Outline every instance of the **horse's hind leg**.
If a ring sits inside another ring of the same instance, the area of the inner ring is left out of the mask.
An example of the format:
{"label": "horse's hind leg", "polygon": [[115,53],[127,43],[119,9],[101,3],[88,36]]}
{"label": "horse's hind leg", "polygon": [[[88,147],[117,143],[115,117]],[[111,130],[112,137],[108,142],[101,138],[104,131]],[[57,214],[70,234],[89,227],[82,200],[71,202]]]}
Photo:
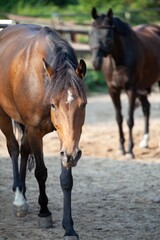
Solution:
{"label": "horse's hind leg", "polygon": [[14,136],[13,131],[11,119],[8,115],[7,116],[1,108],[0,109],[0,128],[3,134],[5,135],[6,139],[6,143],[9,154],[12,160],[13,168],[13,174],[14,178],[13,187],[13,191],[15,191],[17,186],[20,187],[19,184],[19,177],[18,168],[18,164],[19,148],[18,143]]}
{"label": "horse's hind leg", "polygon": [[19,216],[24,216],[26,213],[26,201],[22,193],[22,185],[19,177],[18,162],[19,150],[19,146],[17,141],[14,135],[13,130],[11,118],[0,108],[0,128],[4,135],[5,135],[6,139],[7,146],[9,154],[12,160],[13,170],[13,179],[14,177],[13,186],[13,190],[15,193],[15,198],[13,204],[15,208],[14,210],[19,209],[19,211],[15,211],[16,215]]}
{"label": "horse's hind leg", "polygon": [[145,126],[144,131],[144,135],[140,143],[140,147],[142,148],[146,148],[148,147],[149,135],[149,125],[150,109],[150,104],[147,98],[147,95],[140,95],[139,98],[141,102],[142,106],[142,108],[144,116]]}

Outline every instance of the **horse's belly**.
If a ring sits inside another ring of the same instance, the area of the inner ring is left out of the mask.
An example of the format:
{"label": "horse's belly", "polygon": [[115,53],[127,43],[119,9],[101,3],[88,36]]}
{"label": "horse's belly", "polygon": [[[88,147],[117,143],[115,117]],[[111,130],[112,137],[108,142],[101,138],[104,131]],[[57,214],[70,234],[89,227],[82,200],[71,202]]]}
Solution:
{"label": "horse's belly", "polygon": [[3,103],[1,100],[1,97],[0,99],[0,106],[5,112],[8,116],[16,121],[25,125],[30,125],[36,127],[39,125],[43,118],[42,117],[42,112],[41,114],[36,112],[36,110],[33,114],[33,111],[28,111],[27,107],[23,110],[20,109],[18,110],[15,104],[14,106],[8,99],[3,99]]}
{"label": "horse's belly", "polygon": [[137,85],[138,89],[142,89],[151,87],[154,83],[160,81],[160,71],[157,69],[158,70],[150,73],[151,72],[146,72],[148,73],[143,75],[143,76],[139,81]]}
{"label": "horse's belly", "polygon": [[0,106],[9,117],[20,123],[24,123],[23,122],[20,116],[20,115],[17,110],[15,106],[7,100],[4,100],[4,98],[2,102],[0,97]]}

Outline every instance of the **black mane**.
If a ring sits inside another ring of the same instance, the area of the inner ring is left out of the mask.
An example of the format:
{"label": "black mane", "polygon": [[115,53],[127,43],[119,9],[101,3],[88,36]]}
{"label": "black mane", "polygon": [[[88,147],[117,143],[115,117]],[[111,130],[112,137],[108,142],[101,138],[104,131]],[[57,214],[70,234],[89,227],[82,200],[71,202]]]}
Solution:
{"label": "black mane", "polygon": [[125,22],[124,22],[117,17],[113,17],[113,25],[115,26],[115,30],[120,34],[125,35],[131,34],[133,31],[129,24]]}
{"label": "black mane", "polygon": [[49,52],[50,51],[46,60],[48,64],[52,67],[55,72],[54,77],[52,80],[52,87],[50,86],[51,87],[52,95],[55,96],[65,89],[69,88],[67,87],[72,87],[76,90],[78,95],[85,99],[86,99],[86,90],[84,85],[84,81],[78,77],[75,71],[78,65],[77,57],[76,56],[75,52],[69,43],[63,39],[61,37],[57,32],[47,27],[44,28],[44,29],[47,35],[47,44],[49,48]]}

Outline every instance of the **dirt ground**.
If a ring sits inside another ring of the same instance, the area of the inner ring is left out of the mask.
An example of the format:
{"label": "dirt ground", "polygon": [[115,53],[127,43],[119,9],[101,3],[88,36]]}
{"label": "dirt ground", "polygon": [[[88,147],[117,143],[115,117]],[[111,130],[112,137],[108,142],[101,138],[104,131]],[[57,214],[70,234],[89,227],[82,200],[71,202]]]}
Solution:
{"label": "dirt ground", "polygon": [[[100,95],[89,97],[88,100],[86,120],[81,138],[80,145],[83,151],[83,156],[76,168],[73,169],[74,183],[72,198],[72,207],[75,229],[78,233],[81,240],[160,240],[160,149],[159,145],[160,139],[160,99],[159,94],[153,93],[149,97],[151,104],[150,140],[148,149],[139,149],[139,142],[143,134],[143,116],[140,108],[136,109],[135,116],[134,138],[135,146],[134,151],[136,159],[128,160],[118,154],[118,133],[113,106],[110,97],[106,95]],[[13,213],[12,204],[14,196],[12,192],[12,166],[6,150],[4,137],[0,134],[0,236],[0,240],[19,240],[23,239],[40,240],[58,240],[63,238],[64,232],[61,225],[63,198],[59,182],[60,166],[59,155],[59,142],[56,133],[51,133],[44,138],[44,150],[47,169],[48,167],[47,193],[49,198],[49,206],[54,222],[53,228],[46,230],[38,228],[38,215],[39,207],[37,202],[38,194],[38,188],[33,172],[27,172],[27,197],[30,207],[28,215],[23,218],[16,218]],[[125,94],[122,97],[123,104],[124,124],[124,129],[127,143],[128,135],[128,129],[126,125],[127,100]]]}

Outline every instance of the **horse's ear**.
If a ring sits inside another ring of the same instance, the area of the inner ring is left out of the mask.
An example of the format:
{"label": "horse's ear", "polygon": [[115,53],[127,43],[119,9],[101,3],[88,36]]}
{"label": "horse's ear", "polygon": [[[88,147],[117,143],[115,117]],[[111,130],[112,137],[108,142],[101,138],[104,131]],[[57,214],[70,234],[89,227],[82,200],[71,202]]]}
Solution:
{"label": "horse's ear", "polygon": [[108,11],[107,15],[109,19],[112,19],[113,15],[113,10],[110,8]]}
{"label": "horse's ear", "polygon": [[97,11],[95,7],[93,7],[91,13],[93,19],[97,19],[99,16]]}
{"label": "horse's ear", "polygon": [[81,78],[85,78],[84,77],[86,73],[86,65],[85,61],[81,59],[76,70],[76,74]]}
{"label": "horse's ear", "polygon": [[46,62],[44,58],[43,59],[43,64],[44,68],[49,76],[50,77],[52,77],[54,73],[54,71],[52,67]]}

